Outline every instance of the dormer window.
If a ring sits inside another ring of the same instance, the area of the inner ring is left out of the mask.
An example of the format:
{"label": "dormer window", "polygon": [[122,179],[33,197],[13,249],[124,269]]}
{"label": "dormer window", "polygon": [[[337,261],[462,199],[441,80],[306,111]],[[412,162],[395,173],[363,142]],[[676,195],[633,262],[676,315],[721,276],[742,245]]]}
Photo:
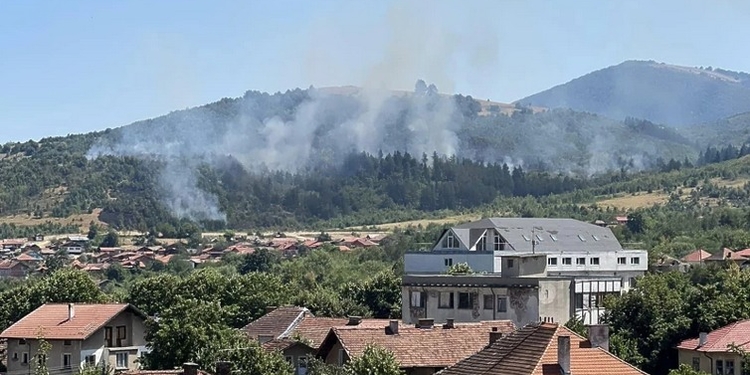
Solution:
{"label": "dormer window", "polygon": [[498,233],[494,233],[494,250],[497,251],[505,250],[505,244],[503,239]]}
{"label": "dormer window", "polygon": [[454,249],[459,248],[459,246],[458,242],[453,233],[449,231],[446,235],[443,242],[443,248]]}
{"label": "dormer window", "polygon": [[476,246],[476,250],[479,251],[486,251],[487,249],[487,239],[486,235],[482,235],[479,240]]}

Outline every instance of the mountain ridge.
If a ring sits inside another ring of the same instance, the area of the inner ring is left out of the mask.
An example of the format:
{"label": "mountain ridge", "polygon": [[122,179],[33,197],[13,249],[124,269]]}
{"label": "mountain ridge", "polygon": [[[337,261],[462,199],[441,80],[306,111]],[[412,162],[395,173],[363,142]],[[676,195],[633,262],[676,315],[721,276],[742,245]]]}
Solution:
{"label": "mountain ridge", "polygon": [[750,111],[750,75],[746,73],[712,68],[695,68],[651,61],[629,60],[622,63],[591,72],[567,82],[518,100],[514,103],[553,108],[565,108],[594,113],[621,120],[627,117],[646,119],[654,122],[678,127],[713,122],[740,113]]}

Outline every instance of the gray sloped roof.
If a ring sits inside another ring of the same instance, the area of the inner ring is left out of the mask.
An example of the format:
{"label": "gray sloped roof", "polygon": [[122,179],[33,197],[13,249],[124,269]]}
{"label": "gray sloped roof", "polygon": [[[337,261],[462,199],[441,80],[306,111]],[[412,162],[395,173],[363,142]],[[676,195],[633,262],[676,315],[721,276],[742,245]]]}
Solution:
{"label": "gray sloped roof", "polygon": [[[493,228],[506,240],[515,251],[532,252],[532,239],[536,241],[535,251],[545,253],[565,251],[599,252],[604,251],[621,251],[622,247],[610,229],[573,219],[561,218],[490,218],[459,225],[453,228],[454,232],[465,234],[467,238],[475,230]],[[538,238],[533,237],[533,233]]]}

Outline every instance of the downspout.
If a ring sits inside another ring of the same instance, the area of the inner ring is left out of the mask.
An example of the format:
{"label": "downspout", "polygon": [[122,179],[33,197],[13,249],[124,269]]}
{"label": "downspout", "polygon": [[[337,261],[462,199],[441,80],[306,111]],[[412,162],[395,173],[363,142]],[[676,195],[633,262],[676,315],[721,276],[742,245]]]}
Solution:
{"label": "downspout", "polygon": [[493,320],[497,320],[496,314],[497,310],[497,297],[493,287],[490,288],[490,289],[493,296]]}
{"label": "downspout", "polygon": [[[710,365],[709,368],[709,373],[713,373],[714,371],[714,360],[710,355],[709,357],[708,352],[703,352],[703,354],[707,359],[708,357]],[[700,369],[699,370],[700,372]]]}

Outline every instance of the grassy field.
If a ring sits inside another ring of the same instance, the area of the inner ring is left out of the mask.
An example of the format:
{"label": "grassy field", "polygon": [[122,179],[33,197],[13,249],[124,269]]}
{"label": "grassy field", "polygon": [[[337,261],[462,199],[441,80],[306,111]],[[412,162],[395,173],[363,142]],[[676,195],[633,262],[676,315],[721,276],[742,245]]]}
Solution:
{"label": "grassy field", "polygon": [[49,222],[65,225],[77,225],[80,229],[81,233],[85,233],[88,231],[89,225],[92,221],[102,226],[108,225],[98,219],[102,209],[94,209],[91,213],[74,215],[64,218],[60,218],[45,216],[40,218],[36,218],[31,215],[17,215],[4,217],[0,217],[0,223],[14,224],[18,226],[29,226],[40,225]]}

